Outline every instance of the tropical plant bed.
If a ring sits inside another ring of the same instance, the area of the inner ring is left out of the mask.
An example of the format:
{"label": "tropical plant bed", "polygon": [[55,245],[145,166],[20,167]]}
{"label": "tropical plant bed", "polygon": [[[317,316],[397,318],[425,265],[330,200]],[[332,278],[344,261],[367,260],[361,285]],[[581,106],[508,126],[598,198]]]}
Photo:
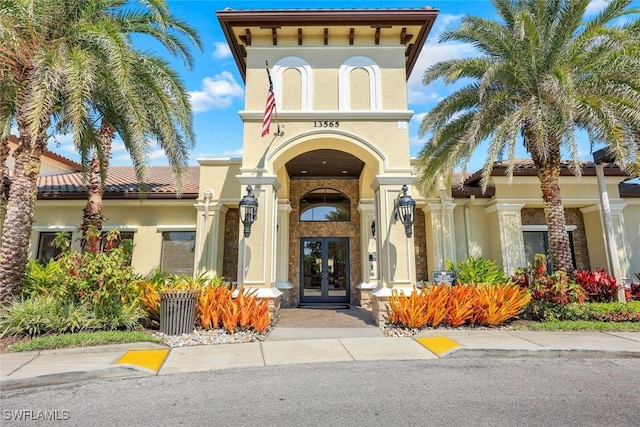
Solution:
{"label": "tropical plant bed", "polygon": [[153,336],[159,338],[168,346],[173,348],[178,347],[205,345],[232,344],[237,343],[245,343],[257,341],[262,341],[267,337],[269,330],[262,333],[258,333],[254,330],[247,330],[237,331],[230,333],[223,329],[205,329],[197,328],[192,332],[173,336],[162,333],[158,331],[153,331]]}
{"label": "tropical plant bed", "polygon": [[381,328],[382,332],[387,336],[392,337],[411,337],[425,330],[440,330],[444,332],[452,330],[471,330],[480,331],[484,330],[505,331],[572,331],[625,332],[640,332],[640,322],[609,322],[587,321],[536,321],[521,319],[515,319],[502,325],[490,327],[488,326],[480,326],[466,325],[455,327],[447,326],[415,328],[409,328],[391,324],[387,324]]}

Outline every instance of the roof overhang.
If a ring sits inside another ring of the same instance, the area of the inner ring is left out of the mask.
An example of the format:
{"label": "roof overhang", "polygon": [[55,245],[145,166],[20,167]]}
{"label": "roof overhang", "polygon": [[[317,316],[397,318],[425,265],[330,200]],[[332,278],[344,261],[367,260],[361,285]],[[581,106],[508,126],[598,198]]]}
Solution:
{"label": "roof overhang", "polygon": [[247,47],[252,46],[373,46],[379,45],[396,46],[405,46],[406,74],[408,78],[415,64],[439,11],[430,7],[416,9],[324,9],[248,10],[234,10],[229,8],[216,13],[243,80],[246,80]]}

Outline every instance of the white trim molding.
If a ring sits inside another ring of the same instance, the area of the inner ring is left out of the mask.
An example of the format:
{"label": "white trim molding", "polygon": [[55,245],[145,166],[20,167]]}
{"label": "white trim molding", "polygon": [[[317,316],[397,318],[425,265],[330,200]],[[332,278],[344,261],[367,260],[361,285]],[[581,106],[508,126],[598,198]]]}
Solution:
{"label": "white trim molding", "polygon": [[156,227],[156,231],[158,232],[183,231],[196,231],[196,225],[157,225]]}
{"label": "white trim molding", "polygon": [[354,56],[344,61],[339,70],[339,110],[351,110],[351,74],[354,69],[360,68],[366,71],[369,77],[369,100],[370,110],[382,110],[382,93],[381,72],[379,66],[370,58],[363,56]]}
{"label": "white trim molding", "polygon": [[301,76],[301,89],[300,87],[301,100],[300,107],[302,111],[311,111],[313,108],[313,75],[311,67],[307,61],[299,57],[289,56],[281,59],[276,62],[272,68],[272,74],[276,99],[276,105],[281,106],[283,105],[282,99],[283,75],[286,70],[291,69],[295,69],[299,71]]}

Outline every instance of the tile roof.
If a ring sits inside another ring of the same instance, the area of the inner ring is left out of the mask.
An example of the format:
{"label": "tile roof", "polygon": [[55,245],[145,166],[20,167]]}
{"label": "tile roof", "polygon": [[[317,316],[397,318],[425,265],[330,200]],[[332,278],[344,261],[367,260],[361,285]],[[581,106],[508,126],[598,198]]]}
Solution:
{"label": "tile roof", "polygon": [[[513,176],[537,176],[537,169],[531,159],[516,159],[513,172]],[[605,164],[604,171],[606,176],[613,176],[628,177],[627,172],[614,164]],[[509,161],[500,161],[495,162],[490,176],[505,176],[507,170],[509,165]],[[595,176],[595,164],[591,161],[581,161],[582,176]],[[465,185],[478,185],[482,177],[482,170],[479,170],[466,179]],[[573,176],[574,174],[571,168],[571,163],[568,161],[561,161],[560,165],[561,169],[561,176]]]}
{"label": "tile roof", "polygon": [[[177,197],[177,189],[169,166],[148,166],[146,180],[148,191],[143,196],[138,186],[134,168],[130,166],[115,166],[109,168],[105,185],[105,192],[103,198],[108,199],[129,199],[142,197],[157,199],[169,199]],[[72,173],[40,177],[38,185],[38,199],[74,199],[86,197],[87,186],[85,186],[82,171]],[[188,166],[185,174],[181,198],[188,199],[193,199],[197,198],[199,186],[199,176],[200,170],[199,166]]]}
{"label": "tile roof", "polygon": [[[489,198],[495,195],[495,188],[489,186],[484,194],[481,192],[480,183],[482,176],[482,169],[476,172],[467,176],[464,182],[457,181],[452,182],[452,191],[453,197],[467,197],[472,196]],[[516,159],[512,176],[537,176],[537,169],[531,159]],[[618,185],[621,197],[640,197],[640,184],[635,183],[631,183],[627,180],[622,182]],[[628,178],[630,176],[626,171],[614,163],[604,164],[604,174],[607,176],[615,176]],[[509,163],[505,161],[494,162],[494,166],[491,172],[491,176],[505,176]],[[582,172],[582,176],[596,176],[596,170],[594,162],[590,161],[581,161]],[[570,161],[562,161],[560,166],[561,168],[561,176],[574,176]]]}
{"label": "tile roof", "polygon": [[[52,151],[47,148],[45,148],[42,155],[44,157],[46,157],[64,164],[68,166],[75,171],[78,172],[82,171],[82,165],[79,163],[61,155]],[[8,139],[11,143],[18,144],[19,142],[19,138],[13,135],[9,135]]]}

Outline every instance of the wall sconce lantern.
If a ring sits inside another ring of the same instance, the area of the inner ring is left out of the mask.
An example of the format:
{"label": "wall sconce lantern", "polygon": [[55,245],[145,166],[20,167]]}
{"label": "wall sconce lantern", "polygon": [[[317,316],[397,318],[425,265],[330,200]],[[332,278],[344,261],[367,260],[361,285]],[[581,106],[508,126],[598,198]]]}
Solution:
{"label": "wall sconce lantern", "polygon": [[412,227],[414,220],[416,203],[411,196],[407,194],[408,188],[405,184],[402,188],[402,195],[399,194],[394,203],[394,220],[400,220],[405,227],[405,233],[407,238],[412,238]]}
{"label": "wall sconce lantern", "polygon": [[252,187],[249,185],[246,190],[247,194],[243,197],[239,203],[239,212],[240,218],[244,226],[244,236],[248,238],[250,236],[251,228],[252,224],[256,221],[257,217],[258,209],[258,201],[254,196],[252,192]]}
{"label": "wall sconce lantern", "polygon": [[372,236],[375,241],[376,238],[376,222],[374,218],[371,223],[371,228]]}

